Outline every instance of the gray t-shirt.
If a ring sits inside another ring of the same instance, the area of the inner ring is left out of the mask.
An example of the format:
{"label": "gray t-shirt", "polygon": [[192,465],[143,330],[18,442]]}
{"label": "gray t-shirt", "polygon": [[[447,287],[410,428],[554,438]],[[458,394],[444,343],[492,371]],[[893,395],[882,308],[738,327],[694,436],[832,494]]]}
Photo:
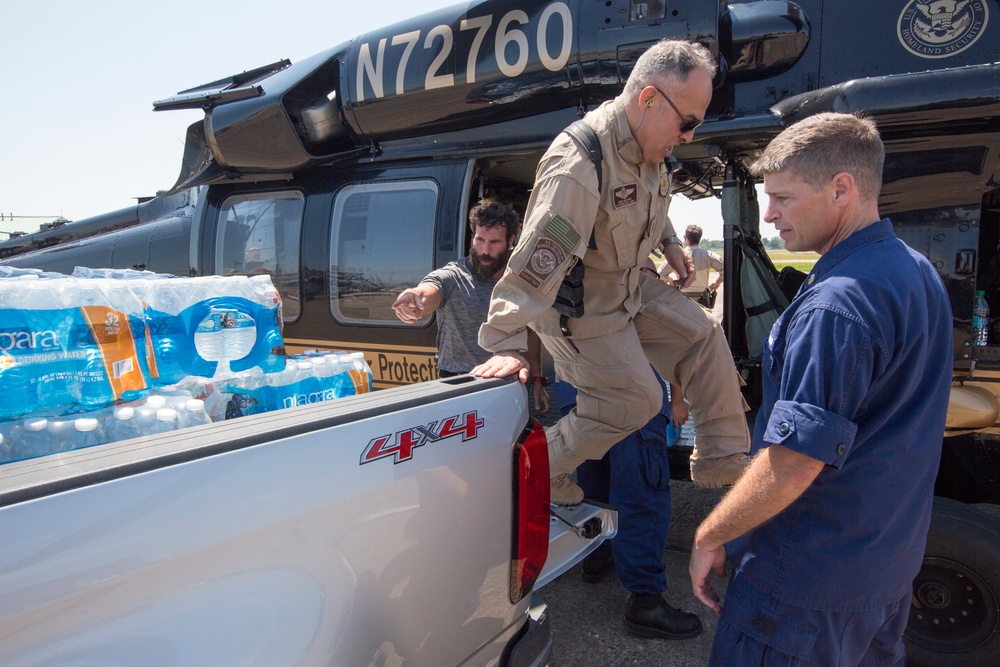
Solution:
{"label": "gray t-shirt", "polygon": [[498,280],[482,281],[471,268],[470,257],[465,257],[432,272],[420,282],[433,285],[439,292],[442,300],[437,312],[438,369],[456,373],[464,373],[489,359],[493,355],[478,345],[478,334],[480,326],[487,318],[492,292]]}

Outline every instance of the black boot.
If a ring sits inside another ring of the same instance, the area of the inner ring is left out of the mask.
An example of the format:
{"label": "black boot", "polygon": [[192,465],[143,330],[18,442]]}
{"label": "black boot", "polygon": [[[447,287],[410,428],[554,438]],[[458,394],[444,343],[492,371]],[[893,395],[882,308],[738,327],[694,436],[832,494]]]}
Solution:
{"label": "black boot", "polygon": [[651,637],[667,639],[690,639],[702,633],[702,625],[697,615],[670,606],[663,598],[661,594],[631,593],[627,605],[623,622],[626,629],[633,634],[643,637]]}
{"label": "black boot", "polygon": [[607,551],[600,553],[593,553],[584,558],[582,565],[582,572],[581,577],[584,582],[593,584],[601,582],[614,568],[613,555]]}

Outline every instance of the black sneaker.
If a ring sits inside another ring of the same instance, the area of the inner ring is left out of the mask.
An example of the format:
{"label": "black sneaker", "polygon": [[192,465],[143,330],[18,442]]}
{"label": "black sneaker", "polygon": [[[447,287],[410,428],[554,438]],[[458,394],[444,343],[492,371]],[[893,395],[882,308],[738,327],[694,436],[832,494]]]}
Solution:
{"label": "black sneaker", "polygon": [[593,553],[585,557],[582,563],[582,572],[581,577],[584,582],[594,584],[601,582],[614,568],[613,555],[608,552],[603,552],[599,553]]}
{"label": "black sneaker", "polygon": [[641,637],[645,637],[680,640],[696,637],[702,632],[702,623],[696,614],[672,607],[666,602],[660,594],[631,593],[627,605],[623,621],[625,628],[631,633]]}

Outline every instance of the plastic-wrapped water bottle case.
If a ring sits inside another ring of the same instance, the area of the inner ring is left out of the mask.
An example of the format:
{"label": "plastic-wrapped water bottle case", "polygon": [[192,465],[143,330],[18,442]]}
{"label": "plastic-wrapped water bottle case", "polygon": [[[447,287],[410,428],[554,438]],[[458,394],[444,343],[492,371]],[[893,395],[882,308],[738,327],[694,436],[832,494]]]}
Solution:
{"label": "plastic-wrapped water bottle case", "polygon": [[268,276],[179,278],[142,271],[77,268],[72,276],[0,266],[0,396],[0,463],[205,425],[217,421],[317,403],[372,390],[371,372],[360,354],[312,351],[300,357],[285,357],[281,331],[281,298]]}

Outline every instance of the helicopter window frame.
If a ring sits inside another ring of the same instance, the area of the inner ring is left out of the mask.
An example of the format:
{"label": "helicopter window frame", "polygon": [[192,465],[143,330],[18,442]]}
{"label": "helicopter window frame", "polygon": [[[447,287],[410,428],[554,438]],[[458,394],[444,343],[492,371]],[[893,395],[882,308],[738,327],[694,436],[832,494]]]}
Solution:
{"label": "helicopter window frame", "polygon": [[[391,306],[400,291],[416,285],[435,268],[437,218],[440,209],[441,187],[434,179],[420,178],[411,180],[358,183],[346,185],[337,192],[334,203],[329,244],[329,307],[334,320],[340,325],[412,327],[397,318]],[[425,316],[415,326],[431,326],[433,316]]]}
{"label": "helicopter window frame", "polygon": [[[302,230],[305,212],[305,195],[299,190],[232,194],[219,205],[216,228],[213,272],[221,276],[269,274],[282,299],[282,318],[284,323],[294,322],[300,317],[302,309],[301,286],[302,263],[301,250]],[[236,224],[245,227],[238,235],[233,235]],[[236,219],[231,217],[236,210]]]}

